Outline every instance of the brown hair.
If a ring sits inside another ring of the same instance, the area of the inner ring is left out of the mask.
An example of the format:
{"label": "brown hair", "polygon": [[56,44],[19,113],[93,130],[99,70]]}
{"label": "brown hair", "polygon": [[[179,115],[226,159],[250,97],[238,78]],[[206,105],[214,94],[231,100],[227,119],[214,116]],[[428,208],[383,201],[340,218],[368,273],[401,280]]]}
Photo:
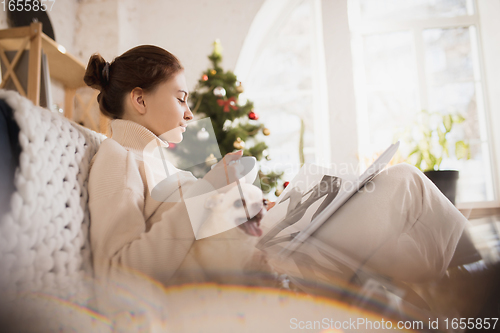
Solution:
{"label": "brown hair", "polygon": [[171,78],[174,74],[183,69],[178,59],[169,52],[159,47],[150,45],[142,45],[133,48],[127,51],[120,56],[115,58],[109,65],[100,54],[96,53],[90,57],[84,78],[84,81],[87,85],[100,91],[97,100],[101,111],[104,115],[113,119],[122,118],[124,113],[124,96],[138,86],[147,92],[154,91],[157,86]]}

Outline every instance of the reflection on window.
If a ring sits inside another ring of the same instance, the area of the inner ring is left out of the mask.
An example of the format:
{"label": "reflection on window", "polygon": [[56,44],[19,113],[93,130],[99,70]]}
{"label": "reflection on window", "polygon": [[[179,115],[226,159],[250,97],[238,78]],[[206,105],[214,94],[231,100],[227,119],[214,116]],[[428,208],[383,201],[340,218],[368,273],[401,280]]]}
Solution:
{"label": "reflection on window", "polygon": [[[467,119],[451,132],[452,140],[468,140],[471,150],[471,160],[444,159],[440,169],[457,169],[461,172],[458,185],[457,203],[495,200],[490,162],[490,150],[487,134],[483,98],[483,80],[480,69],[478,34],[476,28],[479,19],[474,12],[474,2],[469,0],[350,0],[350,18],[353,35],[352,39],[357,100],[359,116],[360,155],[365,158],[373,156],[399,137],[411,125],[416,114],[422,110],[443,113],[459,113]],[[403,156],[409,153],[402,144],[401,151]]]}
{"label": "reflection on window", "polygon": [[[318,125],[328,121],[322,117],[317,75],[324,75],[324,71],[318,74],[318,30],[317,25],[319,0],[303,0],[301,1],[289,1],[288,6],[277,9],[281,12],[274,14],[276,22],[271,23],[271,28],[263,34],[252,49],[256,54],[251,64],[238,64],[236,74],[240,77],[244,77],[244,97],[254,102],[255,110],[259,115],[262,122],[270,129],[271,135],[265,138],[270,158],[261,162],[264,170],[285,171],[284,179],[289,180],[294,176],[301,164],[301,153],[303,153],[303,161],[307,163],[329,162],[320,159],[324,156],[320,151],[329,151],[327,139],[323,138],[328,132],[319,130]],[[302,128],[303,132],[302,139],[303,149],[299,149]],[[263,6],[263,9],[272,7]]]}

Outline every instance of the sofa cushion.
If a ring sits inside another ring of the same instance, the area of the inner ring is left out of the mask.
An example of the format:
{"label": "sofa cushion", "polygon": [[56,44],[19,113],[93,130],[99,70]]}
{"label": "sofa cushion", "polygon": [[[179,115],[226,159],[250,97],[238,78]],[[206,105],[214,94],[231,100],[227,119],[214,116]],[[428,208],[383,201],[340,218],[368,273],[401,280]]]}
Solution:
{"label": "sofa cushion", "polygon": [[14,177],[14,191],[10,197],[8,211],[0,219],[0,279],[3,289],[14,295],[26,291],[44,292],[61,297],[90,297],[84,282],[86,278],[92,275],[88,234],[89,219],[87,187],[90,161],[106,136],[87,129],[67,119],[60,114],[35,106],[27,99],[12,91],[0,90],[0,99],[13,109],[15,121],[19,127],[19,143],[22,151],[19,156],[19,164]]}
{"label": "sofa cushion", "polygon": [[19,127],[14,119],[12,108],[4,101],[0,99],[0,156],[2,157],[0,160],[0,217],[8,211],[9,207],[10,197],[14,191],[14,174],[19,162],[19,157],[21,149],[19,143],[18,137],[19,133]]}

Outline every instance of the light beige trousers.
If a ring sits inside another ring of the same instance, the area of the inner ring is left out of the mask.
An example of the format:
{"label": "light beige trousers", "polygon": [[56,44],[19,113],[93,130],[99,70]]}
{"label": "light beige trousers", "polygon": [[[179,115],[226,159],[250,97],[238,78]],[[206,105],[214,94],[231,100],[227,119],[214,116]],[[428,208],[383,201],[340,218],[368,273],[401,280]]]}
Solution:
{"label": "light beige trousers", "polygon": [[387,276],[411,282],[418,282],[440,277],[447,269],[463,230],[469,222],[426,176],[416,168],[408,164],[399,164],[388,168],[374,178],[372,182],[359,191],[312,235],[314,241],[318,244],[324,244],[353,259],[362,268],[369,268]]}

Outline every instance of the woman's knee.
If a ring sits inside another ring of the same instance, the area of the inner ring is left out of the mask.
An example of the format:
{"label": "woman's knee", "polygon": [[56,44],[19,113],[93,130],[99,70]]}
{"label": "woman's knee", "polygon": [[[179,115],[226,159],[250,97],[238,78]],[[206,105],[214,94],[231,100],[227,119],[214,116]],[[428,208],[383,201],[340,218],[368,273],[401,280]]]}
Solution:
{"label": "woman's knee", "polygon": [[412,188],[415,190],[414,186],[419,186],[422,182],[422,176],[424,176],[420,170],[413,166],[409,164],[405,163],[401,163],[389,167],[380,172],[375,179],[375,185],[380,184],[378,185],[386,184],[392,188],[398,187],[402,186],[406,188]]}
{"label": "woman's knee", "polygon": [[390,173],[399,175],[405,178],[408,177],[412,177],[416,175],[419,176],[423,173],[419,170],[419,169],[414,166],[407,163],[400,163],[387,168],[386,170]]}

